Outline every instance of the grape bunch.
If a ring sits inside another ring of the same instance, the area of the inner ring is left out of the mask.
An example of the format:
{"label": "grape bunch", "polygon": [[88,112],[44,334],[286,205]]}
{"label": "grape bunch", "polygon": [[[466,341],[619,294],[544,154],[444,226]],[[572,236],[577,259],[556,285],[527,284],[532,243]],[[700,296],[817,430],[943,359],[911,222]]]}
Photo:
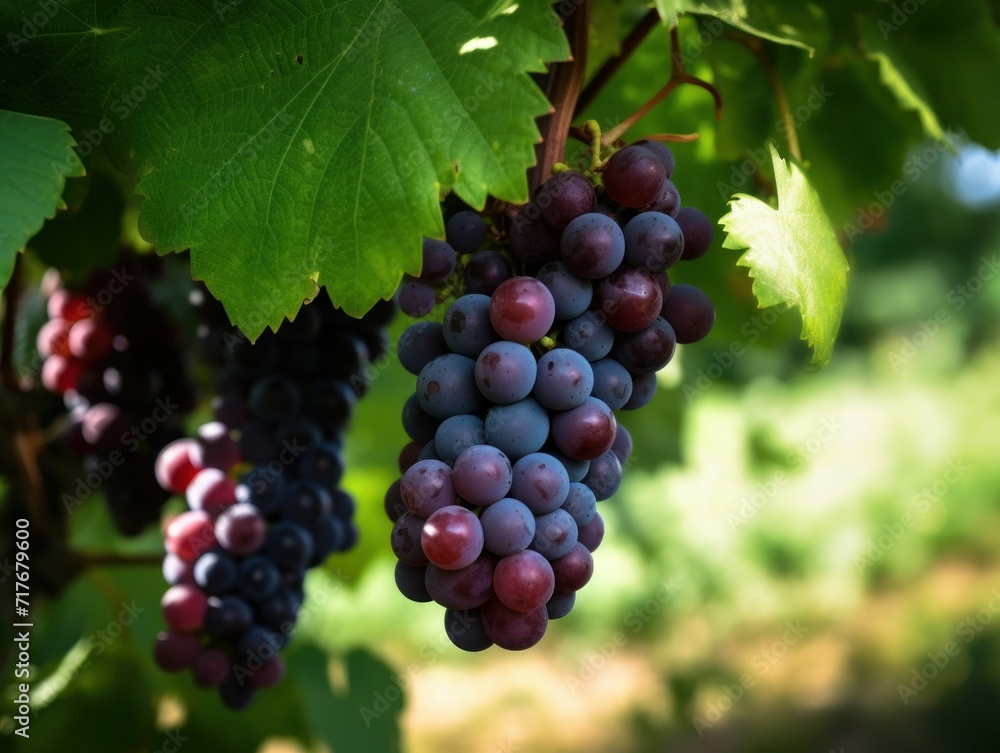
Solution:
{"label": "grape bunch", "polygon": [[[442,283],[445,266],[461,277],[453,286],[462,293],[445,311],[442,323],[426,320],[411,324],[398,341],[398,359],[416,378],[416,389],[403,406],[402,423],[411,441],[399,455],[401,477],[386,491],[385,511],[393,523],[391,546],[398,559],[394,578],[401,593],[415,602],[435,601],[445,608],[444,629],[457,648],[475,652],[496,645],[509,650],[527,649],[542,639],[550,620],[565,616],[594,572],[593,553],[602,541],[605,526],[596,504],[614,496],[633,448],[628,431],[617,423],[615,411],[639,409],[649,403],[657,389],[656,373],[672,359],[677,343],[693,343],[706,336],[716,320],[713,304],[703,292],[689,285],[671,285],[666,271],[682,259],[694,259],[706,253],[714,237],[710,220],[697,209],[683,207],[673,181],[674,155],[658,142],[639,142],[616,151],[593,176],[566,170],[545,181],[511,223],[506,236],[513,261],[498,250],[479,250],[487,235],[484,220],[468,210],[448,219],[446,241],[424,240],[424,269],[435,269],[429,278],[407,282],[400,291],[401,308],[411,315],[424,316],[433,308],[431,282]],[[422,289],[427,305],[409,306]],[[465,265],[456,258],[475,253]]]}
{"label": "grape bunch", "polygon": [[223,702],[234,710],[248,707],[257,689],[277,683],[285,672],[279,652],[290,637],[303,601],[305,570],[320,565],[330,553],[349,550],[357,540],[354,499],[339,486],[344,471],[343,442],[357,399],[368,389],[371,362],[384,356],[389,342],[383,330],[396,313],[393,302],[382,302],[359,321],[334,308],[325,292],[274,333],[267,332],[253,345],[229,325],[222,308],[201,288],[193,299],[207,321],[198,329],[203,352],[217,369],[216,396],[212,402],[214,420],[201,426],[194,437],[177,440],[161,452],[155,471],[162,488],[185,497],[189,508],[167,524],[163,573],[169,587],[160,603],[168,630],[159,634],[154,654],[159,665],[168,672],[191,670],[197,685],[217,688]]}
{"label": "grape bunch", "polygon": [[44,388],[63,397],[69,419],[61,434],[62,441],[83,459],[83,468],[73,489],[62,495],[62,502],[70,513],[99,487],[105,496],[111,516],[122,533],[132,536],[159,519],[160,509],[169,497],[154,481],[153,468],[158,450],[180,435],[180,419],[193,408],[195,396],[178,333],[164,309],[152,304],[150,280],[163,262],[154,255],[124,253],[117,264],[92,276],[84,285],[69,289],[51,272],[45,284],[51,290],[47,303],[48,319],[37,334],[36,348],[43,360],[40,376]]}

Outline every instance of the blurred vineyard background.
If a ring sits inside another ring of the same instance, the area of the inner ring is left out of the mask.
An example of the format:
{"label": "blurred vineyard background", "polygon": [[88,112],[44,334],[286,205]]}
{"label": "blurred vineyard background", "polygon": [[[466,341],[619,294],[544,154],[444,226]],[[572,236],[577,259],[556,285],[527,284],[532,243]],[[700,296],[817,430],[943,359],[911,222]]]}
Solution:
{"label": "blurred vineyard background", "polygon": [[[262,693],[251,712],[236,716],[190,682],[156,672],[150,655],[163,585],[158,568],[95,568],[71,583],[58,600],[36,605],[33,658],[39,670],[31,743],[33,750],[116,751],[167,750],[202,751],[310,751],[304,721],[337,753],[404,750],[410,753],[833,751],[1000,751],[1000,729],[993,716],[1000,701],[1000,346],[1000,157],[970,144],[953,154],[930,142],[914,152],[922,167],[903,176],[904,191],[893,195],[888,184],[868,184],[866,202],[832,212],[869,226],[861,237],[843,229],[851,271],[849,300],[833,364],[810,372],[797,312],[756,310],[745,270],[734,267],[736,253],[717,246],[692,272],[682,267],[674,279],[705,287],[718,306],[718,325],[707,341],[684,349],[661,376],[661,390],[649,408],[622,419],[635,439],[635,453],[619,495],[603,505],[608,534],[596,558],[597,572],[570,616],[553,624],[543,644],[527,653],[463,655],[450,647],[440,626],[441,610],[408,602],[394,588],[382,494],[395,477],[397,451],[405,441],[398,414],[412,381],[395,362],[379,374],[351,430],[347,487],[358,496],[362,542],[352,554],[334,557],[308,580],[309,604],[288,654],[291,672],[277,692]],[[734,97],[716,128],[706,94],[685,88],[643,122],[636,133],[700,131],[700,141],[676,146],[678,183],[685,201],[722,216],[737,164],[767,139],[773,121]],[[598,98],[589,115],[613,122],[645,101],[666,34],[652,36],[622,73],[624,84]],[[128,543],[115,537],[96,498],[71,516],[72,543],[81,550],[156,552],[162,545],[157,530]],[[822,197],[824,152],[809,147],[838,125],[820,108],[800,126],[803,146]],[[830,72],[832,96],[865,100],[872,70]],[[713,47],[691,67],[707,79],[730,52]],[[124,603],[142,610],[122,629],[118,616]],[[884,159],[867,144],[849,160]],[[758,175],[735,189],[754,191]],[[875,192],[895,197],[888,209]],[[20,338],[33,342],[29,321]],[[3,734],[0,749],[15,748]]]}

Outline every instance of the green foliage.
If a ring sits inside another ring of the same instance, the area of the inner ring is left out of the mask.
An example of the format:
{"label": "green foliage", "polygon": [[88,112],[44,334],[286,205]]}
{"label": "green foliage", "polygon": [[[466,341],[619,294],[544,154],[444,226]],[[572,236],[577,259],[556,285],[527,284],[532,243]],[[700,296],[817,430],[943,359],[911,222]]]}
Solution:
{"label": "green foliage", "polygon": [[53,217],[57,209],[65,208],[61,195],[66,178],[84,175],[83,165],[73,150],[74,143],[66,124],[47,118],[0,110],[0,172],[4,177],[0,190],[0,288],[6,285],[12,272],[16,255],[32,235],[40,229],[44,219]]}
{"label": "green foliage", "polygon": [[[745,0],[654,0],[664,24],[674,27],[680,14],[687,13],[714,17],[736,28],[758,37],[778,43],[799,47],[811,53],[813,48],[801,39],[802,32],[786,20],[783,13],[775,13],[773,7],[769,8],[767,2],[759,1],[750,3]],[[781,22],[773,26],[757,23],[756,18],[763,18],[764,14],[781,17]],[[784,6],[781,2],[770,5]]]}
{"label": "green foliage", "polygon": [[754,281],[753,289],[761,308],[783,304],[800,307],[803,323],[802,336],[814,349],[813,362],[823,366],[829,362],[844,307],[848,266],[835,234],[815,191],[799,166],[782,160],[773,144],[770,148],[777,187],[778,208],[774,209],[758,199],[738,193],[731,203],[731,212],[720,220],[728,235],[723,244],[724,249],[747,249],[737,264],[749,268]]}
{"label": "green foliage", "polygon": [[[11,79],[22,85],[18,95],[36,111],[61,111],[93,149],[106,141],[121,159],[128,158],[142,177],[137,190],[146,197],[141,218],[142,233],[163,252],[192,247],[192,269],[225,304],[230,317],[251,337],[289,317],[324,284],[337,304],[356,316],[393,293],[403,271],[419,273],[421,235],[443,235],[439,191],[451,189],[472,206],[482,207],[488,193],[511,202],[526,199],[525,169],[532,163],[538,133],[532,118],[547,111],[547,101],[525,74],[567,54],[564,37],[545,5],[500,3],[488,0],[462,4],[368,2],[333,6],[313,0],[275,3],[235,3],[217,7],[149,1],[111,7],[76,1],[50,19],[44,33],[23,42],[32,53],[14,56]],[[23,2],[10,9],[7,19],[36,10],[36,2]]]}

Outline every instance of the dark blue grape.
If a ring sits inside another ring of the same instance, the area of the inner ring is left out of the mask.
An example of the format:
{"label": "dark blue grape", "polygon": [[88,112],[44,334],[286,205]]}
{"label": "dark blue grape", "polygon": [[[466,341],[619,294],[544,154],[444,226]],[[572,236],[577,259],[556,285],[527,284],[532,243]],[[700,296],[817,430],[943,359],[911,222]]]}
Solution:
{"label": "dark blue grape", "polygon": [[299,469],[303,478],[329,488],[336,488],[343,476],[345,467],[338,445],[328,443],[314,446],[305,452],[299,464]]}
{"label": "dark blue grape", "polygon": [[338,518],[330,516],[317,520],[310,529],[314,544],[313,553],[308,563],[309,567],[319,566],[331,553],[347,550],[353,544],[352,537],[356,540],[356,533],[352,534],[349,530],[353,524],[343,522]]}
{"label": "dark blue grape", "polygon": [[595,213],[588,213],[574,219],[563,232],[560,244],[562,260],[573,273],[588,280],[599,279],[610,274],[623,262],[625,251],[625,239],[621,229],[615,221],[604,215]]}
{"label": "dark blue grape", "polygon": [[402,421],[403,427],[410,439],[423,445],[434,440],[436,432],[442,421],[431,416],[421,407],[416,394],[412,394],[404,405],[402,413]]}
{"label": "dark blue grape", "polygon": [[524,550],[531,544],[535,533],[535,520],[533,514],[523,502],[509,497],[495,502],[484,509],[480,520],[484,534],[484,547],[487,551],[499,556],[508,556]]}
{"label": "dark blue grape", "polygon": [[434,445],[437,455],[446,463],[453,465],[458,456],[467,449],[476,445],[486,444],[484,420],[476,416],[468,414],[450,417],[444,421],[438,426],[434,439]]}
{"label": "dark blue grape", "polygon": [[590,469],[583,483],[593,491],[598,502],[609,499],[615,494],[622,480],[623,470],[619,459],[611,449],[592,461]]}
{"label": "dark blue grape", "polygon": [[574,218],[592,211],[596,202],[596,193],[590,180],[582,174],[570,171],[566,171],[551,177],[539,186],[532,199],[533,204],[538,207],[545,221],[557,229],[564,229]]}
{"label": "dark blue grape", "polygon": [[488,411],[485,422],[487,442],[505,453],[510,459],[515,460],[541,449],[548,437],[550,424],[546,409],[536,400],[530,397],[509,405],[495,405]]}
{"label": "dark blue grape", "polygon": [[421,274],[418,279],[427,283],[440,283],[446,280],[454,272],[457,261],[457,256],[454,248],[447,242],[425,237],[423,241]]}
{"label": "dark blue grape", "polygon": [[233,596],[218,597],[212,596],[207,601],[204,619],[204,627],[210,638],[223,639],[238,637],[248,630],[252,624],[253,618],[252,610],[249,605],[244,599]]}
{"label": "dark blue grape", "polygon": [[493,641],[487,636],[483,627],[479,608],[464,611],[446,610],[444,617],[445,630],[449,639],[457,648],[469,652],[476,652],[484,650],[493,645]]}
{"label": "dark blue grape", "polygon": [[574,350],[591,362],[599,360],[610,353],[615,342],[615,334],[613,329],[607,322],[606,318],[601,312],[589,311],[567,323],[562,332],[560,339],[568,347]]}
{"label": "dark blue grape", "polygon": [[282,497],[282,503],[281,514],[284,519],[309,527],[321,518],[330,516],[332,512],[332,500],[328,491],[324,487],[308,481],[300,480],[288,486]]}
{"label": "dark blue grape", "polygon": [[470,211],[461,211],[450,217],[446,223],[446,237],[449,244],[460,254],[467,254],[476,251],[482,244],[485,237],[486,229],[485,223],[480,216]]}
{"label": "dark blue grape", "polygon": [[524,503],[536,515],[547,513],[559,508],[566,500],[570,487],[568,474],[564,466],[553,456],[541,452],[523,456],[513,465],[513,479],[510,496]]}
{"label": "dark blue grape", "polygon": [[238,568],[234,559],[223,551],[215,550],[203,553],[194,564],[194,577],[196,584],[209,594],[218,594],[232,589],[237,581]]}
{"label": "dark blue grape", "polygon": [[485,405],[485,400],[476,384],[475,375],[475,361],[462,355],[452,353],[436,358],[425,366],[421,371],[417,381],[417,396],[421,406],[429,415],[442,420],[451,416],[479,412]]}
{"label": "dark blue grape", "polygon": [[621,409],[631,397],[633,389],[633,379],[627,369],[612,358],[606,358],[593,363],[594,384],[592,395],[606,403],[613,410]]}
{"label": "dark blue grape", "polygon": [[249,401],[251,411],[255,419],[268,423],[275,424],[285,420],[290,416],[298,412],[302,404],[302,394],[296,384],[288,378],[279,376],[271,376],[263,379],[256,383],[250,392]]}
{"label": "dark blue grape", "polygon": [[575,605],[576,597],[576,592],[564,592],[556,590],[545,606],[550,620],[559,619],[568,615]]}
{"label": "dark blue grape", "polygon": [[406,370],[415,375],[419,374],[422,368],[433,359],[450,351],[444,339],[441,324],[433,321],[422,321],[413,324],[406,328],[400,336],[397,345],[397,354],[400,362]]}
{"label": "dark blue grape", "polygon": [[476,362],[475,375],[478,388],[486,398],[495,403],[506,404],[516,402],[528,396],[535,384],[536,374],[536,361],[529,348],[523,345],[507,341],[489,344],[480,354]]}
{"label": "dark blue grape", "polygon": [[579,527],[588,524],[596,514],[597,499],[593,491],[583,483],[573,482],[570,486],[569,493],[561,508],[570,514]]}
{"label": "dark blue grape", "polygon": [[574,318],[583,314],[588,308],[593,298],[593,286],[591,282],[571,272],[562,261],[549,263],[540,268],[535,276],[550,290],[555,302],[556,318],[564,320]]}
{"label": "dark blue grape", "polygon": [[656,373],[650,373],[648,374],[632,374],[633,382],[633,389],[632,394],[629,400],[623,407],[624,410],[633,410],[641,408],[648,404],[656,394],[657,384]]}
{"label": "dark blue grape", "polygon": [[239,502],[246,502],[255,506],[265,518],[272,516],[280,511],[285,484],[282,476],[271,473],[267,467],[257,468],[243,476],[236,488],[236,497]]}
{"label": "dark blue grape", "polygon": [[394,577],[397,588],[403,596],[412,601],[421,603],[433,601],[425,585],[425,574],[428,566],[413,567],[401,561],[396,561]]}
{"label": "dark blue grape", "polygon": [[684,261],[700,258],[711,248],[714,238],[714,227],[707,215],[694,207],[681,207],[676,216],[676,220],[684,235],[684,251],[682,257]]}
{"label": "dark blue grape", "polygon": [[429,285],[420,281],[413,280],[402,283],[398,295],[398,303],[401,310],[410,317],[422,317],[428,315],[433,309],[436,302],[434,289]]}
{"label": "dark blue grape", "polygon": [[537,361],[534,397],[546,407],[556,410],[567,410],[582,404],[591,394],[594,384],[594,373],[591,365],[582,354],[567,348],[557,348],[550,351]]}
{"label": "dark blue grape", "polygon": [[656,273],[666,271],[680,260],[684,249],[685,238],[681,228],[675,220],[667,214],[652,211],[642,213],[633,218],[625,227],[624,232],[626,248],[625,262],[634,267],[643,268]]}
{"label": "dark blue grape", "polygon": [[264,547],[264,553],[280,567],[284,569],[295,569],[305,567],[312,557],[314,549],[312,537],[308,530],[299,524],[288,521],[281,521],[270,527],[266,535]]}
{"label": "dark blue grape", "polygon": [[477,253],[471,257],[464,270],[464,277],[467,293],[491,295],[500,284],[513,276],[512,266],[508,258],[499,252],[492,250],[488,250]]}
{"label": "dark blue grape", "polygon": [[552,512],[535,517],[536,531],[530,548],[540,553],[548,560],[554,560],[564,556],[570,552],[577,543],[578,537],[578,527],[571,515],[563,509],[558,509]]}
{"label": "dark blue grape", "polygon": [[485,347],[498,338],[490,321],[490,296],[476,294],[468,294],[457,299],[447,310],[443,319],[443,336],[449,348],[455,353],[471,358],[476,358]]}
{"label": "dark blue grape", "polygon": [[335,434],[344,429],[350,419],[357,401],[357,396],[348,382],[340,379],[325,379],[313,384],[306,396],[306,415],[322,427],[329,434]]}
{"label": "dark blue grape", "polygon": [[237,587],[241,594],[252,601],[260,601],[271,595],[277,588],[280,582],[280,575],[274,564],[269,560],[261,556],[251,556],[243,561],[239,568]]}

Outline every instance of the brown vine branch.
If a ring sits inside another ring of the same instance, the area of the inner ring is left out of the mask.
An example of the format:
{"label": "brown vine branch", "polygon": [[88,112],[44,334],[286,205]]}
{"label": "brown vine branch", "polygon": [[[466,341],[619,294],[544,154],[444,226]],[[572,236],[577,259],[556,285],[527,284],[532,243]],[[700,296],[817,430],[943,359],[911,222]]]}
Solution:
{"label": "brown vine branch", "polygon": [[781,118],[790,154],[799,162],[803,161],[795,123],[785,91],[772,58],[763,40],[744,33],[734,33],[727,36],[748,49],[758,60],[767,77],[774,94]]}
{"label": "brown vine branch", "polygon": [[565,30],[570,46],[570,60],[550,66],[543,88],[553,108],[551,113],[539,119],[538,126],[543,139],[536,147],[536,164],[529,172],[529,190],[533,193],[536,188],[550,176],[554,165],[563,160],[568,135],[585,76],[590,12],[590,0],[584,0],[564,21]]}
{"label": "brown vine branch", "polygon": [[583,90],[576,104],[574,117],[579,116],[592,102],[610,80],[631,56],[638,47],[659,22],[659,13],[654,7],[639,21],[622,42],[620,52],[606,61],[597,72]]}
{"label": "brown vine branch", "polygon": [[676,26],[671,30],[672,62],[672,70],[670,79],[653,97],[632,114],[604,133],[601,143],[604,147],[612,144],[619,139],[638,121],[682,84],[690,84],[703,89],[710,93],[714,99],[716,120],[721,118],[722,108],[722,98],[717,89],[711,84],[686,72],[680,50],[678,30]]}

